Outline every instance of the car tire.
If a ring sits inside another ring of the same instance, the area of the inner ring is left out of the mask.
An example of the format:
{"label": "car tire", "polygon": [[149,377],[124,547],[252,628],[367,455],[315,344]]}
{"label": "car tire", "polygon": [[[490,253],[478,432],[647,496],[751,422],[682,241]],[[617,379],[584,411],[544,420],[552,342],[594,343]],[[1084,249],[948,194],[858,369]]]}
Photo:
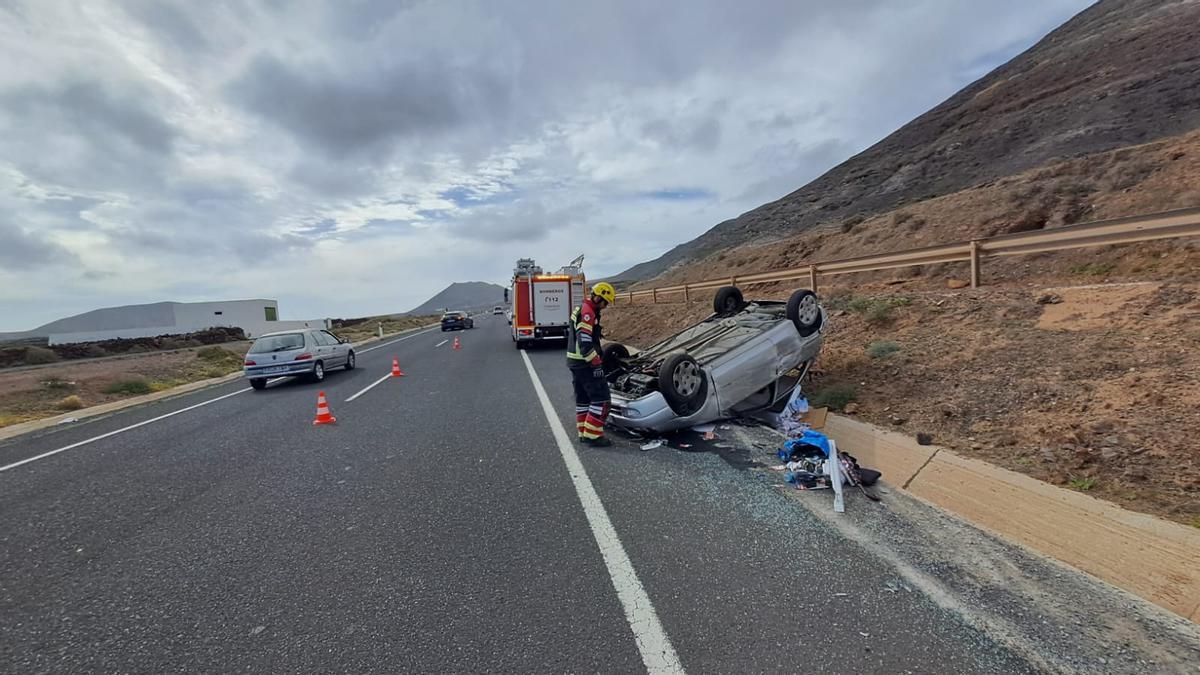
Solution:
{"label": "car tire", "polygon": [[823,315],[816,295],[812,290],[802,289],[794,292],[790,297],[787,304],[786,313],[787,318],[792,321],[800,336],[807,337],[813,334],[819,330],[823,321]]}
{"label": "car tire", "polygon": [[679,416],[689,416],[699,411],[706,399],[708,382],[703,369],[695,359],[688,354],[680,352],[670,355],[664,360],[659,369],[659,390],[672,410]]}
{"label": "car tire", "polygon": [[602,366],[606,376],[624,367],[623,361],[630,356],[628,349],[622,344],[615,343],[603,347]]}
{"label": "car tire", "polygon": [[318,361],[314,363],[313,371],[310,375],[310,379],[314,382],[322,382],[325,378],[325,372],[323,362]]}
{"label": "car tire", "polygon": [[354,352],[350,351],[347,355],[347,361],[345,365],[345,370],[349,371],[354,369],[356,365],[356,357]]}
{"label": "car tire", "polygon": [[252,388],[256,390],[261,390],[265,389],[267,382],[266,378],[253,378],[249,380],[249,382]]}
{"label": "car tire", "polygon": [[744,308],[745,304],[742,292],[736,286],[727,286],[719,288],[715,295],[713,307],[716,314],[732,314],[737,312]]}

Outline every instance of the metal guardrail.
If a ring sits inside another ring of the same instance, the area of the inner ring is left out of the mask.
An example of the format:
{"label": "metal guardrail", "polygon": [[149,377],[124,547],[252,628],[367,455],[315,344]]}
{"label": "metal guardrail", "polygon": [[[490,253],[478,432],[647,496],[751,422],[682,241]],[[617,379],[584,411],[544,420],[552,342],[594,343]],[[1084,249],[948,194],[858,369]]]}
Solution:
{"label": "metal guardrail", "polygon": [[983,258],[1057,251],[1094,246],[1133,243],[1178,237],[1200,236],[1200,208],[1190,208],[1148,215],[1107,220],[1042,230],[1009,234],[949,244],[912,249],[896,252],[836,260],[816,262],[803,266],[757,273],[735,275],[691,283],[619,293],[618,298],[626,299],[632,304],[636,298],[650,298],[657,303],[659,296],[682,293],[685,302],[693,291],[711,290],[727,285],[748,286],[806,279],[811,289],[816,290],[818,276],[845,274],[944,263],[965,262],[970,264],[970,285],[974,288],[981,284],[981,262]]}

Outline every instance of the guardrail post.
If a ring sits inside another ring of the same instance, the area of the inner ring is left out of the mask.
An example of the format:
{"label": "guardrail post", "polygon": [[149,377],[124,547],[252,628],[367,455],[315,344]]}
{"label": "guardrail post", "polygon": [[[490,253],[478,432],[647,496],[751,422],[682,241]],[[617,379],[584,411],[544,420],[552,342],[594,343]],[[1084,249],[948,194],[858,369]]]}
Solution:
{"label": "guardrail post", "polygon": [[652,300],[653,304],[657,304],[658,303],[657,296],[657,288],[653,289],[652,290]]}
{"label": "guardrail post", "polygon": [[730,278],[729,286],[736,286],[737,284],[737,278],[738,277],[734,276]]}
{"label": "guardrail post", "polygon": [[690,302],[689,286],[685,283],[683,291],[684,295],[684,300],[685,304]]}
{"label": "guardrail post", "polygon": [[971,288],[978,288],[980,285],[980,269],[979,246],[979,242],[973,239],[970,243],[970,278]]}
{"label": "guardrail post", "polygon": [[811,265],[808,270],[809,280],[810,291],[811,289],[815,294],[817,291],[817,269],[815,265]]}

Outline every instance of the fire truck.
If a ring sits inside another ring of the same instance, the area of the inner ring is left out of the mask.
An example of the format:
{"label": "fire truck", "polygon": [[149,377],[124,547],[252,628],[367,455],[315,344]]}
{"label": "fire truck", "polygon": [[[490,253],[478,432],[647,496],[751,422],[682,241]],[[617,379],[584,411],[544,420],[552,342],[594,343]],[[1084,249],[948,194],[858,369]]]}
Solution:
{"label": "fire truck", "polygon": [[517,261],[510,286],[506,293],[507,299],[512,305],[512,338],[519,350],[528,345],[550,340],[565,340],[568,334],[570,316],[574,308],[583,303],[585,288],[585,278],[582,272],[583,256],[579,257],[552,274],[544,273],[532,258],[524,258]]}

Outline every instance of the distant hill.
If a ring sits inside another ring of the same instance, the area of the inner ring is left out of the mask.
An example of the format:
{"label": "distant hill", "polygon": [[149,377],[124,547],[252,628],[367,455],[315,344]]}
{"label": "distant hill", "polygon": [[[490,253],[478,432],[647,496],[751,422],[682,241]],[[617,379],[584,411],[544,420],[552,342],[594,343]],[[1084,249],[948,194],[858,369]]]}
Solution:
{"label": "distant hill", "polygon": [[424,303],[405,313],[411,315],[432,315],[447,310],[476,310],[490,308],[504,303],[504,287],[496,284],[481,282],[456,282],[432,297]]}
{"label": "distant hill", "polygon": [[[718,225],[697,238],[614,276],[613,281],[644,281],[739,246],[768,242],[827,227],[844,231],[873,216],[1000,179],[1059,159],[1093,154],[1182,134],[1200,127],[1200,3],[1153,0],[1102,0],[1053,31],[1037,44],[859,154],[792,193]],[[878,237],[904,239],[903,233],[880,231]]]}
{"label": "distant hill", "polygon": [[180,303],[166,302],[160,302],[149,304],[123,306],[97,309],[61,319],[45,324],[29,331],[6,333],[0,333],[0,342],[14,341],[35,338],[44,338],[53,333],[63,333],[99,331],[138,326],[160,326],[169,325],[174,322],[173,306]]}

